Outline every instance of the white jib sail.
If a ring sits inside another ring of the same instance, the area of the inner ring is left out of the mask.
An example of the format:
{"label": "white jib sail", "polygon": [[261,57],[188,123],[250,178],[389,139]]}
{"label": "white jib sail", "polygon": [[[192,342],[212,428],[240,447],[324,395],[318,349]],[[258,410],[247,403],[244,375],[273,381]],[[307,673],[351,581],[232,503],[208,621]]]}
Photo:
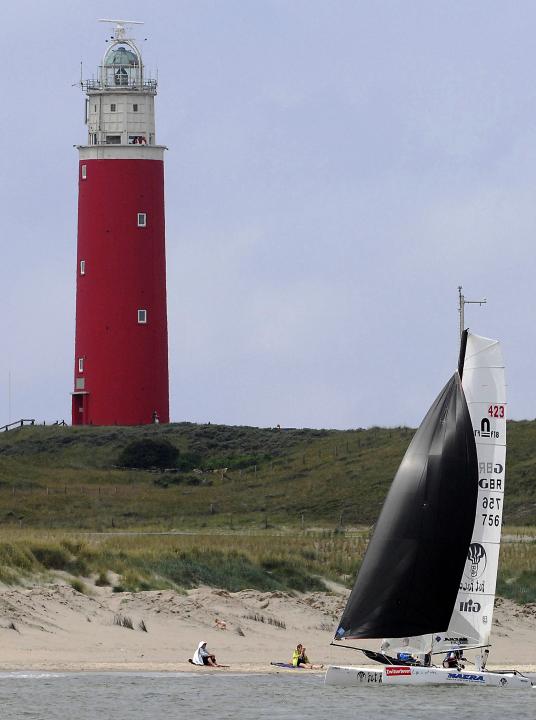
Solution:
{"label": "white jib sail", "polygon": [[504,493],[506,446],[506,392],[504,366],[500,342],[468,333],[462,382],[472,422],[477,449],[479,484],[477,508],[474,530],[453,613],[447,632],[437,634],[434,638],[434,651],[454,646],[480,646],[488,644],[492,623],[499,555]]}

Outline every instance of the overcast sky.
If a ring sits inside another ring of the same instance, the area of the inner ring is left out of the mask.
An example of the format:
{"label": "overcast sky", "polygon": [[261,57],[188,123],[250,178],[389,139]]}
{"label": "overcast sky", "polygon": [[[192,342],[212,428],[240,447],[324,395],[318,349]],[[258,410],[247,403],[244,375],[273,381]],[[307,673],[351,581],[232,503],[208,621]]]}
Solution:
{"label": "overcast sky", "polygon": [[[536,284],[536,3],[528,2],[396,0],[193,0],[173,2],[23,1],[3,5],[0,42],[3,70],[1,194],[0,334],[0,424],[21,417],[70,420],[70,393],[73,384],[77,183],[77,143],[85,143],[84,96],[76,82],[96,73],[110,31],[98,17],[125,17],[147,23],[136,31],[147,69],[158,70],[157,140],[170,148],[166,155],[167,276],[172,420],[220,423],[344,428],[376,425],[417,425],[456,365],[458,349],[457,285],[462,284],[468,299],[488,298],[486,307],[467,306],[466,323],[474,332],[503,340],[509,387],[509,416],[518,419],[536,416],[534,292]],[[11,373],[11,412],[7,393]]]}

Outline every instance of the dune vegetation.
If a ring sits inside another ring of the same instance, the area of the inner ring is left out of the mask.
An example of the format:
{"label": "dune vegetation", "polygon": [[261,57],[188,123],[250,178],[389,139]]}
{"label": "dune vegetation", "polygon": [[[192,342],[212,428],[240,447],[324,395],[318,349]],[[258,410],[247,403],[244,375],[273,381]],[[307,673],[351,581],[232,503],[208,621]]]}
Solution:
{"label": "dune vegetation", "polygon": [[[285,430],[182,423],[139,427],[32,427],[0,434],[0,526],[104,530],[137,528],[172,529],[237,529],[266,527],[345,528],[368,526],[374,524],[393,476],[414,432],[409,428],[378,428],[344,431],[296,429]],[[508,423],[507,491],[504,515],[505,525],[536,525],[536,422],[512,422]],[[132,446],[141,443],[147,456],[147,441],[163,444],[175,452],[172,467],[160,467],[156,456],[153,468],[142,467]]]}
{"label": "dune vegetation", "polygon": [[[352,431],[272,429],[185,424],[124,428],[32,427],[0,434],[0,582],[25,582],[32,577],[61,571],[76,579],[91,578],[101,584],[110,584],[116,591],[171,587],[182,589],[203,584],[234,590],[244,588],[298,590],[321,588],[324,578],[350,586],[362,559],[370,533],[394,473],[414,432],[408,428],[376,428]],[[498,589],[501,595],[523,602],[536,602],[536,454],[533,450],[536,422],[509,422],[505,524]]]}
{"label": "dune vegetation", "polygon": [[[270,531],[244,532],[218,531],[208,534],[197,532],[174,534],[135,532],[120,534],[14,529],[0,532],[0,582],[7,584],[24,584],[52,577],[54,573],[66,574],[75,588],[82,592],[86,578],[97,585],[110,585],[115,592],[173,588],[182,591],[202,584],[233,591],[245,589],[296,591],[301,592],[326,589],[330,581],[351,587],[367,546],[369,534],[365,531]],[[536,603],[536,537],[527,534],[527,528],[510,528],[501,549],[498,594],[521,603]]]}

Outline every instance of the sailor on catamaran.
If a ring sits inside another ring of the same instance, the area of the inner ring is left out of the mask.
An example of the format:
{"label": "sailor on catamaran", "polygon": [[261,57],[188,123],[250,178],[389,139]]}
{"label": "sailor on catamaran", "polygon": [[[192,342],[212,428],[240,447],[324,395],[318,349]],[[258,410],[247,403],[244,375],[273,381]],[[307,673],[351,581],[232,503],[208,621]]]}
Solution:
{"label": "sailor on catamaran", "polygon": [[454,648],[447,653],[442,663],[444,668],[454,669],[461,670],[466,667],[461,662],[466,660],[463,656],[462,650]]}

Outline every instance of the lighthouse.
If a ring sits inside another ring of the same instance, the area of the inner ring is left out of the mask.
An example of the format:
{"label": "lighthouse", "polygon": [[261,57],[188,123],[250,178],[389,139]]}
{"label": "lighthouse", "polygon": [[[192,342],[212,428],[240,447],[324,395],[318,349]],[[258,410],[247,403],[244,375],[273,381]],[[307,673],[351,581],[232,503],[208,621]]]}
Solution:
{"label": "lighthouse", "polygon": [[87,144],[78,146],[79,157],[78,180],[78,218],[74,389],[72,393],[72,425],[134,425],[169,421],[169,399],[164,202],[164,146],[156,143],[154,101],[158,82],[146,75],[140,51],[126,28],[137,23],[113,20],[114,34],[110,38],[96,77],[81,84],[85,94],[85,118],[88,133]]}

